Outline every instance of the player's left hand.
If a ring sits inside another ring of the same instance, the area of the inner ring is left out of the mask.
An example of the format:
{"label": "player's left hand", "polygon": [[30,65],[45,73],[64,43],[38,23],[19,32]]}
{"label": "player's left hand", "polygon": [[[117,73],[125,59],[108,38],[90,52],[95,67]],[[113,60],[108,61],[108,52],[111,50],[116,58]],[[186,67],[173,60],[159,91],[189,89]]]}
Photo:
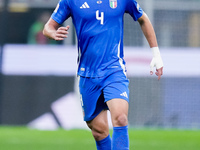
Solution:
{"label": "player's left hand", "polygon": [[[158,80],[160,80],[160,79],[163,74],[163,67],[162,67],[158,69],[157,68],[155,73],[158,77]],[[153,75],[153,71],[150,71],[150,74]]]}
{"label": "player's left hand", "polygon": [[152,76],[153,72],[155,66],[156,68],[156,72],[154,73],[158,76],[158,80],[160,80],[160,79],[163,74],[163,62],[158,48],[156,47],[154,48],[152,48],[153,56],[153,58],[150,64],[150,73]]}

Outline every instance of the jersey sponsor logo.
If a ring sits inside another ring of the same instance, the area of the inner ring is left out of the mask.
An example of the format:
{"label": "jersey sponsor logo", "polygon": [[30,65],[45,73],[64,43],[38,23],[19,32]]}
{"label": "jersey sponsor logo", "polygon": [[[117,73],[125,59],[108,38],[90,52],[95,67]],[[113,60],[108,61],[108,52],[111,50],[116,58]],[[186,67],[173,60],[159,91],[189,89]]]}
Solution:
{"label": "jersey sponsor logo", "polygon": [[86,8],[90,8],[88,4],[86,3],[88,2],[83,2],[85,3],[81,5],[83,6],[79,7],[82,9]]}
{"label": "jersey sponsor logo", "polygon": [[124,92],[119,95],[127,98],[128,98],[128,96],[126,92]]}
{"label": "jersey sponsor logo", "polygon": [[117,0],[109,0],[110,6],[110,7],[114,9],[115,8],[117,7]]}

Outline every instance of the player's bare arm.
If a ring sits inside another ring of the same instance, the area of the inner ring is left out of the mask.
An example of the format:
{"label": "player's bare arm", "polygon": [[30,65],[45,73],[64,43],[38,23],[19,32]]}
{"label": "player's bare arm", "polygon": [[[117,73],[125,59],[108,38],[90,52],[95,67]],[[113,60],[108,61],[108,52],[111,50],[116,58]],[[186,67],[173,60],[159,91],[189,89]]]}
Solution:
{"label": "player's bare arm", "polygon": [[138,20],[138,21],[145,36],[151,48],[152,47],[156,47],[158,46],[156,37],[154,29],[147,15],[145,14],[147,13],[143,13],[143,14]]}
{"label": "player's bare arm", "polygon": [[47,37],[51,39],[53,39],[58,41],[63,40],[66,38],[67,38],[68,30],[69,30],[69,26],[64,27],[60,27],[60,25],[55,21],[54,21],[51,17],[47,23],[46,23],[44,27],[43,34]]}
{"label": "player's bare arm", "polygon": [[158,46],[156,37],[154,29],[148,17],[144,12],[143,14],[138,20],[138,21],[145,36],[149,44],[151,49],[152,49],[153,54],[153,58],[150,64],[150,73],[152,76],[153,72],[153,68],[156,67],[156,72],[154,73],[158,76],[158,80],[160,80],[161,76],[163,73],[163,65],[162,58],[161,58]]}

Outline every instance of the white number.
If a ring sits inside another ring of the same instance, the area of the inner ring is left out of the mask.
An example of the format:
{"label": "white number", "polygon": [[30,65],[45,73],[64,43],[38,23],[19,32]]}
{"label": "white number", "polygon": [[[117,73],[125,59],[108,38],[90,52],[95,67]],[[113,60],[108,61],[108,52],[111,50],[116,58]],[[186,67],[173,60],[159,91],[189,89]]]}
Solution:
{"label": "white number", "polygon": [[104,20],[104,12],[101,12],[101,15],[99,17],[99,10],[97,10],[96,13],[96,19],[99,20],[100,20],[100,24],[102,24],[103,26]]}

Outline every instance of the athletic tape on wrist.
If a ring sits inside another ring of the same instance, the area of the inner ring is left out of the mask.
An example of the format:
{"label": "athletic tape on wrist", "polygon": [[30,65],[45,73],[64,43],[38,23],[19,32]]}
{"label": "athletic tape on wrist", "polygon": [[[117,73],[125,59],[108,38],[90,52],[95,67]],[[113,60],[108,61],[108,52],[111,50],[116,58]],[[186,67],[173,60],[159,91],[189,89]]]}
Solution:
{"label": "athletic tape on wrist", "polygon": [[161,54],[160,53],[160,52],[158,47],[152,47],[151,50],[153,54],[154,58],[155,57]]}
{"label": "athletic tape on wrist", "polygon": [[163,67],[163,62],[161,57],[160,52],[158,47],[152,47],[151,49],[153,54],[153,58],[150,64],[150,70],[153,71],[153,67],[157,67],[155,68],[158,69],[162,67]]}

